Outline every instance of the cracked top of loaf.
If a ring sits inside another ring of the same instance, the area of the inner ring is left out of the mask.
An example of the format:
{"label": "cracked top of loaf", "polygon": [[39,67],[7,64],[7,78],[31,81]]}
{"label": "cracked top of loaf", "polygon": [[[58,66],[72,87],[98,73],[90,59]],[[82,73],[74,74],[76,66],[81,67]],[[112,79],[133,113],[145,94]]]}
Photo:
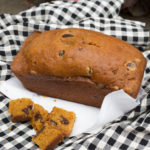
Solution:
{"label": "cracked top of loaf", "polygon": [[133,97],[137,96],[141,83],[146,63],[145,59],[141,52],[134,47],[125,42],[121,40],[111,36],[105,35],[101,33],[89,30],[73,28],[69,28],[65,29],[59,29],[43,32],[42,33],[38,32],[34,33],[27,38],[18,54],[15,58],[11,65],[11,68],[15,75],[22,75],[24,76],[29,75],[38,76],[42,78],[51,76],[52,78],[60,80],[80,80],[80,78],[85,79],[97,86],[104,87],[113,90],[123,89],[126,92]]}

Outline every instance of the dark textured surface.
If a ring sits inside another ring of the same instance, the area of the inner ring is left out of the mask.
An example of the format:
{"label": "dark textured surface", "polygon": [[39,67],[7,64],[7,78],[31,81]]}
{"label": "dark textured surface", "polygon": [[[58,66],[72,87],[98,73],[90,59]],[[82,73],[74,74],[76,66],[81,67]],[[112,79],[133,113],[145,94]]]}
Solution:
{"label": "dark textured surface", "polygon": [[141,21],[146,23],[146,28],[149,28],[150,30],[150,14],[140,17],[135,17],[131,16],[128,14],[121,14],[122,17],[126,19],[132,20]]}
{"label": "dark textured surface", "polygon": [[0,14],[3,13],[8,13],[15,14],[20,12],[21,11],[28,9],[26,5],[25,6],[25,1],[23,0],[0,0]]}

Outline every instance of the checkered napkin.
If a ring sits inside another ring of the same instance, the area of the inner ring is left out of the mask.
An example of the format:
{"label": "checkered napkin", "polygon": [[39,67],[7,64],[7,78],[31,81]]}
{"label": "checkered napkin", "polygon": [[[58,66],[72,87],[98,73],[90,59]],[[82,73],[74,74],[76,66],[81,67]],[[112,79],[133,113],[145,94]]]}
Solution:
{"label": "checkered napkin", "polygon": [[[116,120],[107,124],[95,134],[89,134],[85,133],[72,137],[66,139],[55,148],[58,150],[62,149],[69,150],[106,150],[111,149],[116,150],[121,149],[125,150],[140,149],[138,150],[150,149],[150,77],[150,51],[143,51],[148,47],[149,41],[149,31],[144,28],[145,24],[140,22],[135,21],[125,20],[118,16],[123,0],[70,0],[66,1],[56,1],[42,4],[20,13],[18,15],[2,14],[0,16],[0,82],[8,79],[13,75],[10,69],[10,64],[20,48],[26,37],[35,31],[41,31],[50,30],[58,28],[65,28],[72,27],[89,29],[111,35],[126,41],[141,50],[147,59],[147,66],[145,70],[145,74],[142,86],[146,93],[144,97],[141,100],[141,104],[135,108],[135,109]],[[10,121],[10,115],[8,112],[8,107],[9,99],[0,92],[0,150],[35,150],[39,148],[31,141],[32,130],[31,126],[26,123],[14,124]],[[11,131],[9,127],[12,127]]]}

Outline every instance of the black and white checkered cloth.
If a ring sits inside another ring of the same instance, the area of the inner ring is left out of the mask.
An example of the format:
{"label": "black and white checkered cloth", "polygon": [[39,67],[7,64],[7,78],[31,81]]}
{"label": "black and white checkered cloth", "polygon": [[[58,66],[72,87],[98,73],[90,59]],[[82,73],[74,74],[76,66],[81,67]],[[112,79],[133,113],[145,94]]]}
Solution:
{"label": "black and white checkered cloth", "polygon": [[[37,7],[34,7],[17,15],[3,14],[0,15],[0,82],[9,79],[13,75],[10,69],[10,64],[20,48],[26,37],[35,31],[41,31],[50,30],[58,28],[65,28],[72,27],[89,29],[111,35],[126,41],[141,50],[147,59],[147,66],[145,70],[145,75],[142,86],[146,93],[145,97],[141,99],[141,104],[133,110],[114,121],[105,125],[102,129],[100,128],[98,133],[94,134],[90,134],[84,133],[77,136],[68,138],[55,149],[60,150],[61,149],[70,150],[107,150],[111,149],[116,150],[120,149],[125,150],[133,150],[137,149],[142,150],[146,150],[150,149],[150,74],[150,51],[143,51],[148,48],[149,40],[149,31],[144,28],[145,24],[140,22],[135,21],[125,20],[118,16],[123,0],[71,0],[65,1],[56,1],[42,4]],[[0,150],[37,150],[38,148],[31,140],[32,131],[31,126],[26,123],[22,124],[13,124],[10,120],[10,115],[8,112],[8,107],[9,99],[0,92]],[[12,131],[8,128],[12,126]]]}

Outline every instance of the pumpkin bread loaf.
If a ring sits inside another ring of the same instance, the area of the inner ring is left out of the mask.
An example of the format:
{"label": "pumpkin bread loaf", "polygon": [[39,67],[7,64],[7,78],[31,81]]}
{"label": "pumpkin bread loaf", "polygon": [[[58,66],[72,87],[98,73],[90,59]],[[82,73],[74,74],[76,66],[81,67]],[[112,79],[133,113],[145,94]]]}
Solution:
{"label": "pumpkin bread loaf", "polygon": [[111,92],[116,90],[123,89],[127,93],[135,99],[139,91],[145,67],[146,61],[144,57],[141,52],[134,47],[123,41],[114,37],[110,36],[97,32],[83,29],[71,28],[66,29],[59,29],[48,31],[41,33],[34,33],[26,39],[21,49],[15,58],[11,65],[12,70],[26,88],[37,93],[48,96],[67,100],[97,107],[101,106],[104,96]]}

